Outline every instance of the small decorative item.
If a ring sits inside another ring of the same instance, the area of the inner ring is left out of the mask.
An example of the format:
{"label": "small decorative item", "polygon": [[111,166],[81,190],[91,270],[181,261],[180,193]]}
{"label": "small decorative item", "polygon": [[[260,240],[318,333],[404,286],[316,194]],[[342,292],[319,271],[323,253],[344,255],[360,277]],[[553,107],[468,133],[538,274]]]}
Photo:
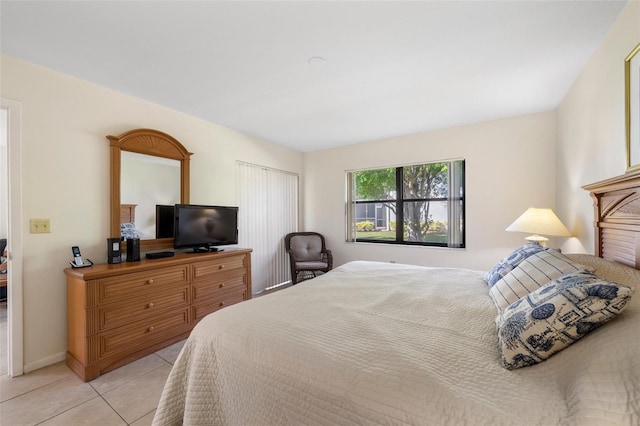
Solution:
{"label": "small decorative item", "polygon": [[640,52],[640,44],[638,44],[625,59],[625,111],[626,133],[627,142],[626,146],[627,154],[627,171],[640,170]]}
{"label": "small decorative item", "polygon": [[130,238],[126,240],[127,254],[127,262],[141,261],[140,254],[140,238]]}
{"label": "small decorative item", "polygon": [[114,264],[121,263],[122,248],[121,243],[121,237],[115,237],[113,238],[107,238],[108,258],[108,264]]}

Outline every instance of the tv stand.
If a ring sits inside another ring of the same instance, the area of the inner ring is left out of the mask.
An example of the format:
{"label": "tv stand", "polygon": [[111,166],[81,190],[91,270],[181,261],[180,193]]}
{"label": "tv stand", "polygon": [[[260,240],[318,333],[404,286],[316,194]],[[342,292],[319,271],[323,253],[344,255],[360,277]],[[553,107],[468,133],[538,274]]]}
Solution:
{"label": "tv stand", "polygon": [[224,251],[223,249],[219,249],[219,248],[211,246],[212,247],[201,247],[193,248],[193,253],[202,253],[215,252],[219,252]]}

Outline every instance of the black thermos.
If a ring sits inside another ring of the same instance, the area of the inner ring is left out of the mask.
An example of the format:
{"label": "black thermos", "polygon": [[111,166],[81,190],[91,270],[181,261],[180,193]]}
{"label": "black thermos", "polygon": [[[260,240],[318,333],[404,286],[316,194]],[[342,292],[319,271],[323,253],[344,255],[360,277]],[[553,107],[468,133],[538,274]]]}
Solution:
{"label": "black thermos", "polygon": [[127,241],[127,262],[140,261],[140,238],[128,238]]}

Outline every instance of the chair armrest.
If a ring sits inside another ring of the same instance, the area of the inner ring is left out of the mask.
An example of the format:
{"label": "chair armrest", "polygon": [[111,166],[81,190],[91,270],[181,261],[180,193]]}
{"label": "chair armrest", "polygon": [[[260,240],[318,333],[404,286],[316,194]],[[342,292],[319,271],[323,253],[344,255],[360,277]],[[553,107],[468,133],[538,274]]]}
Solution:
{"label": "chair armrest", "polygon": [[333,258],[331,250],[327,249],[323,252],[323,256],[328,265],[328,269],[332,269],[333,265]]}

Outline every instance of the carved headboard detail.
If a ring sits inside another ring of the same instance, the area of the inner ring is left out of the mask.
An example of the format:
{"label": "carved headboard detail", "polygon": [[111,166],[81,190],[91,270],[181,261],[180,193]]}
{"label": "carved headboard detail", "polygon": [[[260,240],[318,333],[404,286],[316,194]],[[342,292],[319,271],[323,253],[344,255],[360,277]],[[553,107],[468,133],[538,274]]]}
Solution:
{"label": "carved headboard detail", "polygon": [[594,218],[596,255],[610,260],[614,260],[636,268],[640,268],[640,171],[636,171],[627,174],[584,186],[583,189],[589,191],[594,202]]}
{"label": "carved headboard detail", "polygon": [[135,221],[135,211],[137,204],[121,204],[120,211],[120,223],[134,223]]}

